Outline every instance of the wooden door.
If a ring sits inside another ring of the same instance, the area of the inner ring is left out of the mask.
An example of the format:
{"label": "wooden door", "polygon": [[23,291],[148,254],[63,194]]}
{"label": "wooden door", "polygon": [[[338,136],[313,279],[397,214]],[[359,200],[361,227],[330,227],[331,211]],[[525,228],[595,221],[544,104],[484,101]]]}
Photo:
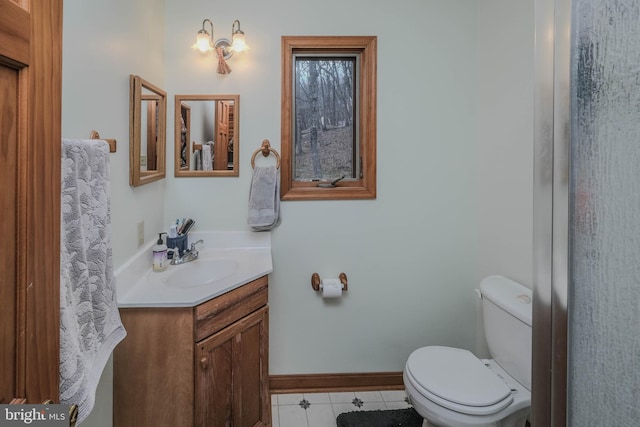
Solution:
{"label": "wooden door", "polygon": [[0,403],[40,403],[46,399],[58,400],[59,344],[60,180],[62,0],[0,0],[0,167],[3,179],[0,195],[0,280]]}
{"label": "wooden door", "polygon": [[214,149],[215,149],[214,160],[214,170],[228,170],[228,154],[229,132],[229,113],[230,107],[228,102],[224,101],[216,101],[216,133]]}
{"label": "wooden door", "polygon": [[254,427],[267,426],[271,424],[270,401],[268,390],[267,359],[267,321],[267,306],[247,317],[245,325],[234,340],[235,349],[234,362],[234,426],[243,427]]}
{"label": "wooden door", "polygon": [[257,427],[270,425],[270,405],[268,393],[267,315],[269,309],[265,306],[199,343],[196,344],[195,425],[199,427]]}

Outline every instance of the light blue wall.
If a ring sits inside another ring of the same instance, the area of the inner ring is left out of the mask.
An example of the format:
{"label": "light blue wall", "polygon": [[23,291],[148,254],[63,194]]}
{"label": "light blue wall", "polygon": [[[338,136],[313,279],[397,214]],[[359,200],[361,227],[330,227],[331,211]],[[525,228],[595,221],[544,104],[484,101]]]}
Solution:
{"label": "light blue wall", "polygon": [[[378,39],[378,199],[368,201],[282,202],[282,224],[272,233],[274,269],[270,279],[270,370],[272,374],[389,371],[399,371],[411,350],[428,342],[473,348],[475,332],[474,301],[476,217],[474,179],[476,168],[476,4],[470,1],[404,2],[402,9],[390,2],[328,0],[319,5],[290,0],[268,2],[221,3],[212,9],[205,0],[192,0],[187,8],[182,1],[167,1],[166,87],[169,93],[240,93],[240,177],[236,179],[179,178],[167,180],[166,216],[170,217],[194,216],[200,229],[246,229],[247,201],[251,175],[250,158],[265,137],[280,149],[280,35],[376,35]],[[216,60],[189,49],[204,17],[214,20],[215,38],[229,37],[233,19],[239,19],[251,48],[248,54],[230,59],[232,74],[224,77],[215,74]],[[338,304],[325,304],[309,287],[312,272],[333,278],[343,271],[349,276],[349,294]],[[416,43],[406,43],[410,36]]]}
{"label": "light blue wall", "polygon": [[[469,0],[409,0],[399,3],[382,0],[327,0],[319,4],[292,0],[218,2],[215,6],[205,0],[161,0],[94,2],[66,0],[64,16],[63,97],[63,136],[84,137],[94,127],[105,137],[118,138],[118,153],[112,155],[112,203],[114,259],[117,268],[137,251],[136,223],[144,219],[147,242],[174,217],[194,217],[198,229],[245,230],[252,154],[266,137],[280,150],[280,36],[285,35],[378,35],[378,195],[377,200],[282,202],[282,224],[272,232],[274,272],[270,277],[270,374],[400,371],[412,349],[432,343],[474,349],[483,347],[476,342],[477,301],[474,292],[480,274],[506,272],[525,283],[530,274],[530,214],[522,216],[531,194],[527,148],[532,117],[527,89],[513,90],[533,79],[530,51],[494,45],[488,30],[503,25],[506,38],[532,37],[532,26],[508,26],[496,13],[505,5]],[[236,178],[173,178],[173,98],[174,94],[240,94],[240,176]],[[167,179],[134,189],[128,186],[128,75],[137,74],[168,91]],[[215,22],[215,38],[230,37],[232,20],[239,19],[252,50],[229,60],[233,73],[225,77],[215,74],[215,60],[190,49],[205,17]],[[331,278],[344,271],[349,277],[349,292],[338,304],[325,304],[310,288],[311,273]],[[110,365],[101,380],[96,408],[86,425],[110,426],[112,370]],[[529,0],[510,10],[521,15],[518,22],[534,22]],[[519,207],[514,211],[495,209],[494,202],[508,200]],[[496,90],[504,99],[487,115],[487,103],[497,99]],[[492,61],[501,63],[500,73],[491,73]],[[485,255],[488,247],[506,257]],[[509,121],[509,131],[493,133]],[[512,229],[520,238],[503,238]],[[498,234],[506,244],[494,244]],[[496,172],[513,162],[501,176]],[[524,139],[512,145],[520,132]]]}
{"label": "light blue wall", "polygon": [[64,138],[88,138],[92,129],[96,129],[103,138],[115,138],[118,144],[117,152],[110,156],[111,166],[113,245],[114,264],[117,268],[138,250],[136,223],[145,220],[145,240],[149,241],[166,227],[163,214],[166,182],[161,181],[135,188],[129,186],[129,74],[136,74],[159,87],[163,87],[165,74],[164,63],[164,0],[111,0],[107,2],[89,2],[78,0],[65,0],[63,22],[63,77],[62,134]]}
{"label": "light blue wall", "polygon": [[[94,128],[102,137],[117,139],[117,152],[110,155],[111,170],[112,238],[114,265],[119,266],[138,250],[136,223],[145,220],[145,241],[152,239],[156,231],[164,227],[165,180],[135,188],[129,187],[129,74],[137,74],[159,87],[164,87],[164,0],[110,0],[106,2],[89,2],[81,0],[65,0],[63,20],[63,71],[62,134],[64,138],[88,138]],[[82,425],[89,427],[110,427],[112,422],[113,365],[111,359],[106,366],[98,386],[95,408]]]}
{"label": "light blue wall", "polygon": [[[477,256],[476,283],[488,275],[499,273],[519,282],[528,287],[533,288],[533,195],[533,162],[534,0],[483,0],[478,6],[477,135],[477,173],[475,185],[477,231],[478,235],[476,252]],[[477,321],[477,350],[479,355],[488,355],[481,322]]]}

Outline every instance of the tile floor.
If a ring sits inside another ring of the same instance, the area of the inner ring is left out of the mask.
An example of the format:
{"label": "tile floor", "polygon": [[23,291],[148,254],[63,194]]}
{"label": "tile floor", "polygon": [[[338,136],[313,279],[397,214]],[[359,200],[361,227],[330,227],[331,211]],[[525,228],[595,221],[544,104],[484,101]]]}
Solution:
{"label": "tile floor", "polygon": [[272,427],[336,427],[336,417],[343,412],[363,410],[392,409],[400,409],[410,407],[406,399],[406,394],[404,390],[395,391],[367,391],[324,393],[285,394],[272,394],[271,398],[272,406]]}

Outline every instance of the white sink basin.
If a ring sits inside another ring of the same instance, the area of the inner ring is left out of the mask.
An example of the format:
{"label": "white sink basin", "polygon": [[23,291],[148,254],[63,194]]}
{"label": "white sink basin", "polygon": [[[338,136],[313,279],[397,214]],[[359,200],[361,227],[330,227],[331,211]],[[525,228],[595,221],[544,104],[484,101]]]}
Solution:
{"label": "white sink basin", "polygon": [[181,268],[169,274],[165,280],[165,284],[170,287],[177,288],[189,288],[207,285],[226,278],[234,274],[238,269],[239,263],[234,259],[220,258],[214,259],[201,259],[184,264]]}
{"label": "white sink basin", "polygon": [[154,272],[151,267],[151,253],[154,240],[141,249],[136,256],[115,272],[117,290],[118,306],[122,308],[143,307],[193,307],[268,274],[273,271],[270,232],[257,233],[248,231],[222,231],[202,232],[194,231],[189,237],[190,241],[204,240],[204,244],[199,249],[199,259],[180,265],[169,265],[164,272]]}

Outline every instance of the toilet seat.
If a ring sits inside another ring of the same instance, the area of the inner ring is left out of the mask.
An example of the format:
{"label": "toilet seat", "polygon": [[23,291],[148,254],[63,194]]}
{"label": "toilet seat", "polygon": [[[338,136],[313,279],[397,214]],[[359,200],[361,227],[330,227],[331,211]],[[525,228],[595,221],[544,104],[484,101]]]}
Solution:
{"label": "toilet seat", "polygon": [[418,349],[411,354],[407,362],[405,372],[415,389],[426,398],[441,406],[460,413],[472,415],[488,415],[493,414],[509,406],[513,401],[511,389],[497,374],[493,372],[479,359],[469,351],[452,347],[430,346]]}

